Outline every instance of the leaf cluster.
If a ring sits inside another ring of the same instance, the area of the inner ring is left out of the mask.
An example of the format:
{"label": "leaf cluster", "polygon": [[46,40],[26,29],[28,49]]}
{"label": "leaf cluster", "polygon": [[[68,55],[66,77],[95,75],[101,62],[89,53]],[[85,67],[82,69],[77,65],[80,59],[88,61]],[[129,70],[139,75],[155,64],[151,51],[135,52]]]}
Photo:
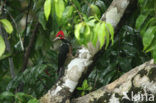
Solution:
{"label": "leaf cluster", "polygon": [[155,18],[156,12],[156,1],[154,0],[139,0],[140,11],[140,15],[138,17],[136,21],[136,29],[140,31],[141,37],[142,35],[144,48],[143,50],[146,52],[151,52],[154,59],[156,62],[156,16]]}

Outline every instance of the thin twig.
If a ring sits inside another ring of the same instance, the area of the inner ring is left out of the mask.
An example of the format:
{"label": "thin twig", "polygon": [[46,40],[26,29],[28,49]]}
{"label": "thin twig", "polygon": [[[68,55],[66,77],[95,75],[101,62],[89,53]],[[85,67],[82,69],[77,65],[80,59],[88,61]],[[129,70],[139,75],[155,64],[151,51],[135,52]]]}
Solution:
{"label": "thin twig", "polygon": [[27,30],[28,22],[29,15],[31,4],[31,0],[29,0],[28,8],[27,11],[28,9],[26,16],[25,24],[26,24],[25,28],[25,32],[24,41],[22,42],[25,42],[25,38],[27,34]]}
{"label": "thin twig", "polygon": [[22,67],[21,71],[24,71],[26,69],[28,62],[29,57],[32,49],[32,47],[34,43],[37,30],[39,22],[37,22],[35,26],[35,28],[32,34],[32,38],[31,36],[30,41],[28,45],[28,46],[24,55],[24,58]]}
{"label": "thin twig", "polygon": [[73,0],[70,0],[72,4],[78,13],[79,16],[81,20],[82,23],[83,19],[83,18],[80,12],[76,6],[72,1]]}
{"label": "thin twig", "polygon": [[15,26],[17,33],[19,37],[20,42],[22,50],[24,51],[24,47],[23,44],[20,33],[19,32],[16,21],[15,20],[8,10],[6,9],[4,9],[8,14],[13,22]]}

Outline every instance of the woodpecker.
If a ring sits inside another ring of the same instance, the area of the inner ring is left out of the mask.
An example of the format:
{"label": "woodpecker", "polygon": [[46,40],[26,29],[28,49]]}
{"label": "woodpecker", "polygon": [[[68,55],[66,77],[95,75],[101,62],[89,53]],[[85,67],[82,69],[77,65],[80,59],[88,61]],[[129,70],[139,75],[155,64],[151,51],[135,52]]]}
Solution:
{"label": "woodpecker", "polygon": [[58,59],[58,69],[57,71],[59,78],[64,74],[65,67],[64,69],[65,62],[68,60],[66,59],[72,57],[72,46],[70,42],[64,37],[64,34],[62,30],[57,33],[55,38],[54,41],[59,40],[63,41],[60,43],[62,43],[59,48]]}

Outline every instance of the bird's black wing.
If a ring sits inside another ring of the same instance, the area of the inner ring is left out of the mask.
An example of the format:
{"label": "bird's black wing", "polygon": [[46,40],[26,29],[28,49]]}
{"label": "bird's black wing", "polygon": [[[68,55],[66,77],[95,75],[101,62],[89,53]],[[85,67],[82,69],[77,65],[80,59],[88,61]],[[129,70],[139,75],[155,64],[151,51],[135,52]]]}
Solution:
{"label": "bird's black wing", "polygon": [[69,52],[69,45],[67,43],[63,43],[60,47],[59,49],[58,60],[58,73],[59,73],[61,68],[63,68],[65,62],[67,57],[67,55]]}

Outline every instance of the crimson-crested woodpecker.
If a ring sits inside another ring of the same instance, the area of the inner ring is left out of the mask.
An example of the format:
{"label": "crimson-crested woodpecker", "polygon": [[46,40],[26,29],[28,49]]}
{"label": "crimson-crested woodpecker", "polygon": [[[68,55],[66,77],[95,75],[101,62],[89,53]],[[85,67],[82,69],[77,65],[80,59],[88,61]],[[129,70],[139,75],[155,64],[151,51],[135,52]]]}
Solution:
{"label": "crimson-crested woodpecker", "polygon": [[64,73],[65,69],[64,64],[65,66],[65,62],[66,62],[68,57],[72,56],[72,46],[70,42],[64,37],[64,35],[63,31],[59,31],[56,35],[56,38],[53,40],[57,41],[55,40],[61,40],[62,42],[62,43],[59,48],[58,61],[58,68],[57,72],[59,76],[59,79]]}

